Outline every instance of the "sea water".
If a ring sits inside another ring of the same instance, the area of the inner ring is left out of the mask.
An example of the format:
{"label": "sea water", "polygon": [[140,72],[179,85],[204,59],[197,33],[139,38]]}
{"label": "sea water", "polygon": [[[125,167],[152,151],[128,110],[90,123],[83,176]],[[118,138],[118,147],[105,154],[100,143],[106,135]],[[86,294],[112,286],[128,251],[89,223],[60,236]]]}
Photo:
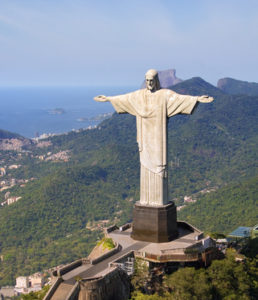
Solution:
{"label": "sea water", "polygon": [[9,131],[14,132],[26,137],[32,138],[40,135],[44,133],[62,133],[87,127],[96,125],[100,122],[102,114],[115,112],[110,102],[100,103],[93,100],[93,97],[97,95],[117,95],[126,93],[135,90],[135,87],[89,87],[85,86],[75,87],[69,87],[0,87],[0,128]]}

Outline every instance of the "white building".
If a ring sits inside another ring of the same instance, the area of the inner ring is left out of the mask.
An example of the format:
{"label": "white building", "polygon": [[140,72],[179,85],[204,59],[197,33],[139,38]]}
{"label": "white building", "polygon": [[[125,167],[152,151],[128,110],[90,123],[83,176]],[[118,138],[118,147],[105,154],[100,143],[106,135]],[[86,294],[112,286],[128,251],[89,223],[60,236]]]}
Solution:
{"label": "white building", "polygon": [[16,284],[15,288],[28,288],[29,286],[29,278],[25,276],[19,276],[21,277],[17,277],[16,280]]}
{"label": "white building", "polygon": [[38,287],[42,288],[44,284],[44,279],[42,274],[40,273],[36,273],[30,276],[29,277],[29,283],[31,287]]}

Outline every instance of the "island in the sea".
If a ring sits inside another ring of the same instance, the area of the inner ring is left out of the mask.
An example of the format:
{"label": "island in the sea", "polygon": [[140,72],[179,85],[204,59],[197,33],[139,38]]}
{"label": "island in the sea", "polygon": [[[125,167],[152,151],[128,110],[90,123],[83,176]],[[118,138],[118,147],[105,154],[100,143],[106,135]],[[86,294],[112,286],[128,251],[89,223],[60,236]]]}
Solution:
{"label": "island in the sea", "polygon": [[48,114],[53,115],[58,115],[66,113],[64,112],[66,111],[62,108],[57,108],[53,109],[47,110]]}

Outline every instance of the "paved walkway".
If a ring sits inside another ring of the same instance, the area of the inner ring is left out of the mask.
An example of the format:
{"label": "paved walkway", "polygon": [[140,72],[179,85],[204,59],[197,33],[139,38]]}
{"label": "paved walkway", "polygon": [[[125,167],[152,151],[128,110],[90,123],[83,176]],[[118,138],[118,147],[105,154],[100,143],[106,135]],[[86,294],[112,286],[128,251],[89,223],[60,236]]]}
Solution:
{"label": "paved walkway", "polygon": [[[62,276],[62,279],[63,277],[65,283],[69,284],[73,284],[76,282],[75,277],[87,278],[98,277],[104,270],[109,268],[109,263],[113,261],[118,259],[128,253],[134,250],[139,250],[149,244],[148,242],[138,242],[134,241],[130,246],[124,248],[113,256],[109,257],[95,265],[89,265],[91,264],[83,265],[69,272]],[[120,244],[122,247],[124,246]]]}

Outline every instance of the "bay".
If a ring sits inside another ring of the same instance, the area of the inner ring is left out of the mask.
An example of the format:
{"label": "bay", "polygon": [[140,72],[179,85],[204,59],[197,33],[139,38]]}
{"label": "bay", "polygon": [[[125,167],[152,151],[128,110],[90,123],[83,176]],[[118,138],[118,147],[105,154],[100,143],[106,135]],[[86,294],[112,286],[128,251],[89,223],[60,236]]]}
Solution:
{"label": "bay", "polygon": [[112,106],[109,102],[103,103],[99,103],[93,100],[93,97],[97,95],[117,95],[126,93],[135,90],[135,87],[95,87],[81,86],[71,87],[67,86],[63,87],[0,87],[0,129],[2,129],[17,133],[25,137],[31,138],[46,133],[61,133],[97,125],[100,121],[103,114],[115,112]]}

